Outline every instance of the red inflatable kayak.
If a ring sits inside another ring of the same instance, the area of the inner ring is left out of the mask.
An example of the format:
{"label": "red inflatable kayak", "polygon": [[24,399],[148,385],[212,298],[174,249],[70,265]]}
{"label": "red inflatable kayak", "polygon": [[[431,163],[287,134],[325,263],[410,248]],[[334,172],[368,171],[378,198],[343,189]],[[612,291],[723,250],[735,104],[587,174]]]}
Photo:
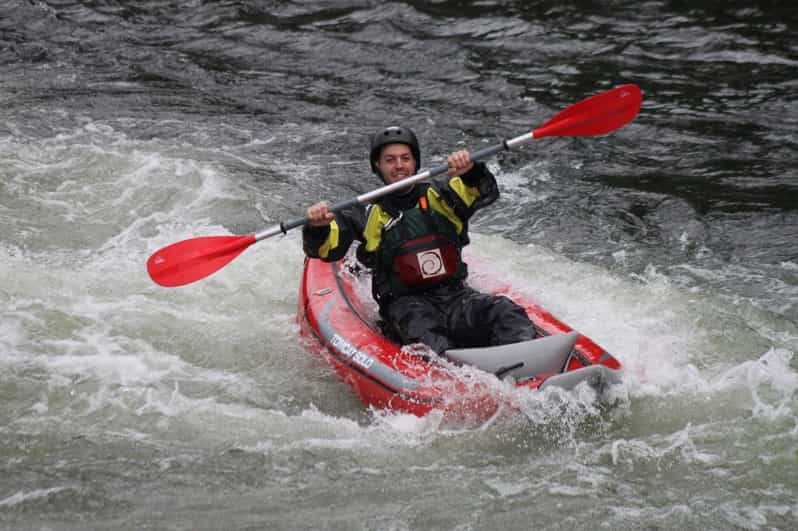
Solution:
{"label": "red inflatable kayak", "polygon": [[439,409],[449,420],[472,420],[487,419],[499,410],[501,399],[492,387],[474,381],[459,365],[471,365],[502,378],[510,378],[515,386],[532,391],[554,385],[568,389],[584,382],[599,390],[619,380],[621,366],[615,358],[588,338],[575,332],[537,305],[521,299],[507,288],[495,290],[525,307],[537,329],[539,339],[505,346],[447,351],[446,360],[426,351],[401,346],[383,335],[377,322],[377,309],[370,293],[370,277],[350,266],[346,259],[331,264],[315,259],[306,259],[300,288],[297,317],[303,339],[309,349],[322,355],[367,406],[422,416]]}

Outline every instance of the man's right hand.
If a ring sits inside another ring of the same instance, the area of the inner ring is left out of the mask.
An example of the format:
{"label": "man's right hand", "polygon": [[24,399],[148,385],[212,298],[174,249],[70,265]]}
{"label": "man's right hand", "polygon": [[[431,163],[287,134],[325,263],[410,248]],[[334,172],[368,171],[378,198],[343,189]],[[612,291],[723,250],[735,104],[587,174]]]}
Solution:
{"label": "man's right hand", "polygon": [[308,225],[312,227],[319,227],[328,225],[336,218],[333,212],[329,211],[328,204],[326,201],[322,201],[311,206],[307,209],[306,216]]}

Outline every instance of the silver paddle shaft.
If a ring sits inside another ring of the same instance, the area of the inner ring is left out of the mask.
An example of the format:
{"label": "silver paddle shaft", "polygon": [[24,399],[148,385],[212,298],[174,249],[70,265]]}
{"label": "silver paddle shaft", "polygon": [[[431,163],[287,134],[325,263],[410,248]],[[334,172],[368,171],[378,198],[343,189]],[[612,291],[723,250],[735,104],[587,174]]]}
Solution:
{"label": "silver paddle shaft", "polygon": [[[333,204],[329,207],[330,211],[336,213],[359,204],[363,205],[372,203],[377,199],[414,184],[448,172],[448,165],[444,163],[397,182],[392,183],[350,199]],[[529,132],[478,151],[470,155],[473,161],[479,161],[494,155],[499,152],[516,148],[534,139],[534,132]],[[277,225],[256,234],[254,238],[258,241],[280,234],[285,234],[288,230],[305,225],[307,221],[306,216],[285,222],[281,222]]]}

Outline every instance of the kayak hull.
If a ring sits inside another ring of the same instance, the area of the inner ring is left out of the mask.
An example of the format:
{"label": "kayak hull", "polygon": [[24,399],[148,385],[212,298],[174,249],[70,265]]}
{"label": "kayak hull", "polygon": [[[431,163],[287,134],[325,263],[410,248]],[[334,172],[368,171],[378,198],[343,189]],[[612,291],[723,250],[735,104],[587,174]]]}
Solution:
{"label": "kayak hull", "polygon": [[[484,378],[471,378],[451,362],[440,358],[429,352],[401,346],[381,333],[377,322],[376,305],[371,298],[368,284],[346,260],[330,263],[315,259],[306,259],[300,288],[297,318],[302,338],[306,348],[322,356],[367,407],[424,416],[437,409],[449,420],[462,421],[486,419],[496,414],[505,402],[496,390],[498,386],[486,385]],[[539,337],[573,333],[561,363],[551,358],[542,363],[539,355],[497,371],[494,353],[484,352],[485,369],[498,374],[504,369],[513,378],[515,386],[533,391],[546,385],[548,378],[554,384],[569,390],[583,381],[599,390],[619,380],[622,368],[615,358],[587,337],[577,333],[537,305],[512,294],[510,288],[499,288],[494,292],[510,297],[525,308],[536,327]],[[475,363],[481,353],[472,353],[464,349],[467,364]],[[518,356],[519,347],[490,347],[507,351],[509,356]],[[515,371],[514,365],[526,367]],[[539,340],[529,342],[535,347]]]}

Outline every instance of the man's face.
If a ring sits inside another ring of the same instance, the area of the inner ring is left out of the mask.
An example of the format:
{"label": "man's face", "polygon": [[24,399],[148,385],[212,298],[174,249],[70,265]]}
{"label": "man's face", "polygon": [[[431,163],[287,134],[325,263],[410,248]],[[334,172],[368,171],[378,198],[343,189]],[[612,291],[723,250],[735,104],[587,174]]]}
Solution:
{"label": "man's face", "polygon": [[386,182],[390,184],[406,179],[414,174],[416,161],[409,146],[402,144],[389,144],[382,148],[378,162],[378,167]]}

